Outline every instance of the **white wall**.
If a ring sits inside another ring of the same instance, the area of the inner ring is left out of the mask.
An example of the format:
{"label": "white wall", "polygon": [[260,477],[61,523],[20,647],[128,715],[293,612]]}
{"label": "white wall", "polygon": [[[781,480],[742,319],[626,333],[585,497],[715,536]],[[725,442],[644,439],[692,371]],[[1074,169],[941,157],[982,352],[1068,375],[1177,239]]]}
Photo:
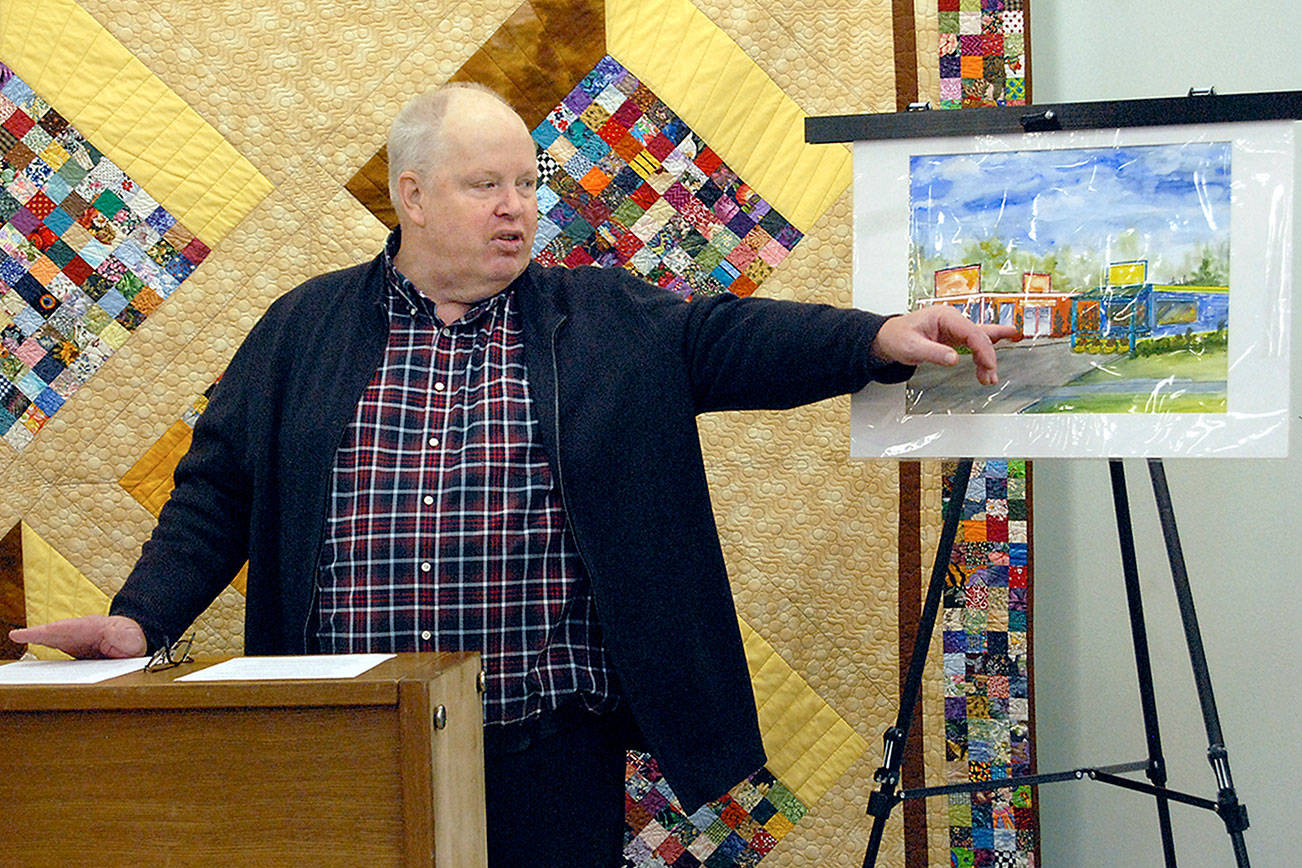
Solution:
{"label": "white wall", "polygon": [[[1293,363],[1291,459],[1165,462],[1237,792],[1249,811],[1248,850],[1255,866],[1296,865],[1302,852],[1302,601],[1296,575],[1302,563],[1302,425],[1302,379]],[[1041,772],[1141,759],[1146,755],[1106,461],[1045,461],[1034,463],[1035,667],[1038,760]],[[1191,87],[1215,86],[1219,93],[1302,89],[1302,60],[1296,45],[1297,0],[1261,0],[1251,3],[1031,0],[1033,98],[1039,103],[1183,95]],[[1214,799],[1215,783],[1205,757],[1206,739],[1144,462],[1126,462],[1165,753],[1173,787]],[[1161,865],[1161,850],[1152,798],[1085,780],[1041,786],[1042,849],[1045,866]],[[1223,823],[1210,812],[1178,804],[1171,806],[1179,864],[1187,868],[1235,864]],[[1302,358],[1302,230],[1295,219],[1293,359]]]}

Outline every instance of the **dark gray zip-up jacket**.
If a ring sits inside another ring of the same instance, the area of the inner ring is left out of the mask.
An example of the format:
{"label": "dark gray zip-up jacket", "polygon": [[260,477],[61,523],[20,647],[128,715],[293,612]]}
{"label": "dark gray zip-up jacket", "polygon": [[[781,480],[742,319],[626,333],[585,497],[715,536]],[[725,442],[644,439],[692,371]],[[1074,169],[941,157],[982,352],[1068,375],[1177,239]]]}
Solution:
{"label": "dark gray zip-up jacket", "polygon": [[[620,270],[544,268],[532,263],[517,281],[532,407],[592,589],[611,663],[634,717],[668,780],[689,811],[718,796],[765,763],[750,683],[706,482],[694,416],[707,411],[790,407],[858,390],[871,380],[899,381],[912,369],[874,361],[868,350],[884,318],[861,311],[727,295],[687,303]],[[315,571],[336,447],[383,355],[387,340],[382,256],[371,262],[312,279],[275,301],[238,350],[195,428],[192,448],[176,469],[176,488],[111,610],[141,622],[152,647],[181,634],[249,559],[245,643],[248,655],[314,652]]]}

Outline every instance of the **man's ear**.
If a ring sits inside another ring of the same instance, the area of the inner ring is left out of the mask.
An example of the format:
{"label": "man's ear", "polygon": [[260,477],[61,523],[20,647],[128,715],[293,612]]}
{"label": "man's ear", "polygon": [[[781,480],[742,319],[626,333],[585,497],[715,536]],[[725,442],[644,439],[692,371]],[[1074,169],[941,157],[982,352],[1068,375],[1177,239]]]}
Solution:
{"label": "man's ear", "polygon": [[423,180],[418,173],[409,170],[400,174],[398,181],[398,189],[400,204],[409,221],[414,225],[423,227],[426,223],[425,202]]}

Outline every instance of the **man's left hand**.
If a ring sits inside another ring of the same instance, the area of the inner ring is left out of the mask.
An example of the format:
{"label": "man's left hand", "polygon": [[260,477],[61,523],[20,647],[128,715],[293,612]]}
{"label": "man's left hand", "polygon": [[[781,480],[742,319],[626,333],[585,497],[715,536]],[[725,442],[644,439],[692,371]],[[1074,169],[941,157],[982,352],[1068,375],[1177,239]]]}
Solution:
{"label": "man's left hand", "polygon": [[136,657],[144,655],[148,649],[144,631],[137,622],[124,616],[96,615],[59,620],[43,625],[16,629],[9,632],[10,641],[20,644],[32,643],[54,648],[80,659]]}
{"label": "man's left hand", "polygon": [[960,361],[956,347],[966,347],[972,352],[978,381],[985,385],[995,385],[998,381],[994,341],[1020,339],[1020,330],[1010,325],[976,324],[949,305],[936,304],[889,319],[881,326],[872,346],[872,354],[883,360],[912,365],[927,363],[952,366]]}

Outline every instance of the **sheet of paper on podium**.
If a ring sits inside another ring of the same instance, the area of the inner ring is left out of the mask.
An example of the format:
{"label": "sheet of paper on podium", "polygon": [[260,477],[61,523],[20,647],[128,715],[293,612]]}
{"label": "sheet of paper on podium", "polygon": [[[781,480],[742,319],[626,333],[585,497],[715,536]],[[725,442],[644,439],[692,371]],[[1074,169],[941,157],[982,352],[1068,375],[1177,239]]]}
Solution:
{"label": "sheet of paper on podium", "polygon": [[0,685],[25,685],[92,684],[144,669],[147,657],[93,660],[22,660],[0,666]]}
{"label": "sheet of paper on podium", "polygon": [[322,655],[237,657],[180,677],[176,681],[228,681],[353,678],[391,658],[394,654],[345,654],[341,655]]}

